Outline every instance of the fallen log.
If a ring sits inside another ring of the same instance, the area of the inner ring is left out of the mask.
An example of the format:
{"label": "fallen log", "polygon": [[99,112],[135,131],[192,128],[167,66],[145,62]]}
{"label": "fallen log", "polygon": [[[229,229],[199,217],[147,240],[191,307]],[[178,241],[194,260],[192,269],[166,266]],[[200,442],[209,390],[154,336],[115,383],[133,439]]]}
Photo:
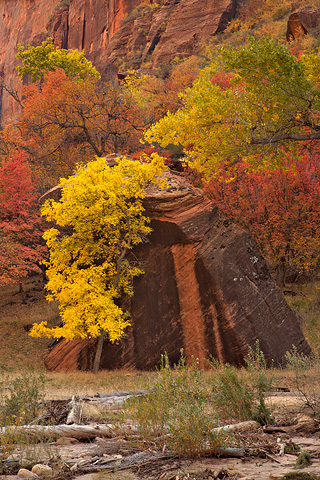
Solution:
{"label": "fallen log", "polygon": [[177,457],[171,453],[155,452],[149,452],[143,451],[131,455],[127,457],[117,458],[111,459],[106,463],[103,458],[99,461],[93,462],[89,465],[82,462],[81,461],[73,464],[70,470],[85,473],[89,473],[98,472],[102,470],[114,470],[116,466],[117,471],[122,470],[129,469],[151,463],[157,461],[167,459],[172,459]]}
{"label": "fallen log", "polygon": [[[122,470],[129,469],[152,463],[161,460],[165,460],[177,458],[176,455],[172,454],[169,452],[156,452],[142,451],[126,457],[116,456],[117,458],[105,460],[102,458],[96,461],[95,459],[82,461],[73,463],[70,470],[84,473],[91,473],[108,470],[115,470],[113,469]],[[239,458],[243,456],[245,449],[243,448],[222,448],[217,450],[217,456],[226,457],[232,457]]]}
{"label": "fallen log", "polygon": [[245,448],[243,447],[235,448],[231,447],[227,447],[225,448],[218,448],[217,451],[216,455],[220,457],[229,458],[239,458],[243,457],[246,452]]}
{"label": "fallen log", "polygon": [[[91,473],[108,470],[115,470],[113,469],[121,470],[130,469],[134,467],[140,467],[147,464],[161,460],[173,459],[178,457],[170,452],[156,452],[142,451],[126,457],[122,457],[119,455],[112,459],[112,458],[106,460],[103,458],[96,460],[95,458],[90,460],[82,460],[79,462],[67,461],[66,464],[71,465],[72,463],[70,470],[84,473]],[[241,458],[245,452],[245,448],[223,448],[218,449],[215,456],[232,458]]]}
{"label": "fallen log", "polygon": [[250,431],[254,431],[261,427],[261,426],[258,422],[251,420],[250,421],[246,421],[235,424],[227,425],[215,428],[212,430],[214,433],[227,432],[235,432],[235,431],[239,432]]}
{"label": "fallen log", "polygon": [[144,396],[149,393],[145,390],[139,390],[137,391],[123,391],[104,394],[97,393],[93,396],[83,395],[73,395],[72,398],[66,398],[47,400],[44,404],[47,409],[47,411],[33,423],[39,423],[39,420],[44,420],[48,421],[53,419],[55,424],[70,424],[74,423],[78,424],[82,423],[83,417],[86,417],[86,405],[94,405],[103,411],[114,409],[119,409],[129,398],[133,397]]}
{"label": "fallen log", "polygon": [[[71,437],[80,440],[89,440],[98,437],[105,437],[112,438],[119,435],[119,430],[115,425],[111,424],[85,425],[72,424],[72,425],[63,424],[59,425],[48,426],[38,425],[10,426],[0,428],[0,435],[10,434],[11,438],[16,438],[27,437],[36,440],[55,440],[62,437]],[[222,432],[240,432],[257,430],[260,426],[259,422],[251,421],[246,421],[237,424],[227,425],[213,429],[213,432],[217,433]],[[127,434],[136,434],[136,427],[128,425],[125,428]],[[236,453],[235,456],[241,456],[241,453]],[[225,456],[232,456],[231,452]]]}
{"label": "fallen log", "polygon": [[[0,428],[0,435],[10,434],[10,436],[17,437],[27,436],[27,437],[36,439],[50,439],[55,440],[62,437],[71,437],[80,440],[87,440],[99,437],[105,437],[112,438],[118,435],[119,430],[115,425],[109,424],[87,425],[80,425],[74,424],[70,425],[62,424],[63,425],[48,426],[36,425],[14,426],[9,426]],[[251,421],[247,421],[236,424],[223,426],[212,430],[216,433],[223,431],[227,432],[257,430],[260,426],[259,422]],[[129,425],[125,427],[127,433],[136,433],[136,427]]]}
{"label": "fallen log", "polygon": [[263,427],[263,431],[266,433],[285,433],[291,435],[299,433],[312,434],[319,431],[319,421],[313,418],[312,418],[305,415],[298,417],[296,421],[297,423],[292,425],[286,426],[271,426],[273,425]]}
{"label": "fallen log", "polygon": [[9,426],[0,428],[0,435],[11,434],[9,435],[17,438],[25,436],[36,439],[50,439],[54,440],[63,437],[70,437],[82,440],[87,440],[99,437],[107,437],[111,438],[115,436],[116,426],[108,424],[90,425],[74,425],[64,425],[48,426],[36,425],[14,426]]}

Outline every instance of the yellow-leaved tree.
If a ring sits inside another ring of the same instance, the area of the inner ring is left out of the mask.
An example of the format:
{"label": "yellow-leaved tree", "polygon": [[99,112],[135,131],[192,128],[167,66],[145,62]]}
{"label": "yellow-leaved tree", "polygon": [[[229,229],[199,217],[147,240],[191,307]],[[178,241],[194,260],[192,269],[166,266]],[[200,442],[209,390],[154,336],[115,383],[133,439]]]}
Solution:
{"label": "yellow-leaved tree", "polygon": [[182,108],[174,113],[168,113],[146,132],[145,139],[151,146],[158,142],[164,149],[173,144],[182,146],[190,165],[205,175],[209,179],[220,174],[221,167],[233,169],[239,160],[245,161],[252,170],[265,170],[283,165],[283,160],[294,155],[299,156],[298,150],[304,142],[320,141],[320,90],[319,83],[320,61],[320,50],[303,56],[299,59],[294,56],[287,45],[275,42],[270,38],[258,40],[249,37],[248,43],[239,49],[221,47],[213,52],[210,64],[202,70],[194,84],[181,95]]}
{"label": "yellow-leaved tree", "polygon": [[128,260],[127,252],[142,241],[151,230],[148,224],[149,219],[144,215],[143,200],[145,196],[145,187],[148,182],[157,183],[164,166],[162,158],[154,154],[148,162],[142,163],[124,158],[119,159],[118,165],[111,168],[103,157],[77,168],[74,176],[61,180],[62,192],[60,201],[46,200],[42,213],[48,220],[56,222],[57,228],[52,228],[45,232],[44,236],[50,252],[50,258],[47,264],[48,283],[45,288],[50,292],[48,300],[59,300],[59,307],[63,325],[59,327],[49,328],[46,322],[34,324],[30,334],[35,337],[45,337],[64,338],[68,341],[77,338],[99,338],[93,369],[96,373],[99,369],[103,343],[105,336],[112,342],[120,339],[129,323],[128,314],[115,304],[114,299],[120,297],[122,293],[133,295],[132,278],[143,273],[141,267]]}

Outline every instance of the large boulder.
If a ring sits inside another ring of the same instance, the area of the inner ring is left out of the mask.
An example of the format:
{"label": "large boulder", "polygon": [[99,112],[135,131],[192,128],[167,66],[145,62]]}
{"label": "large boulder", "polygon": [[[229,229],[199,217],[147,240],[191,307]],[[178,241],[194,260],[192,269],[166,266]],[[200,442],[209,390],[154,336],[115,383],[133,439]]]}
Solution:
{"label": "large boulder", "polygon": [[[134,254],[146,273],[134,280],[134,297],[123,299],[122,306],[130,312],[131,324],[124,339],[116,344],[105,343],[100,367],[107,369],[123,368],[152,369],[158,364],[162,353],[167,352],[171,361],[177,362],[182,348],[189,362],[196,357],[201,367],[205,367],[210,356],[237,366],[243,365],[249,347],[254,347],[257,339],[269,363],[274,359],[275,365],[283,364],[285,353],[295,345],[298,351],[309,355],[310,348],[302,334],[298,319],[288,306],[281,291],[275,283],[266,263],[249,233],[220,215],[215,205],[204,196],[202,191],[191,186],[181,174],[171,172],[166,174],[169,186],[164,190],[149,186],[145,203],[146,213],[150,216],[152,231],[147,242],[135,248]],[[63,339],[53,347],[46,358],[46,365],[50,370],[88,369],[92,363],[95,346],[93,341],[75,341],[67,343]],[[57,197],[60,189],[56,189],[47,195]]]}
{"label": "large boulder", "polygon": [[311,33],[315,36],[319,36],[320,30],[320,8],[316,8],[309,6],[298,11],[294,12],[289,16],[286,35],[287,41],[298,40]]}

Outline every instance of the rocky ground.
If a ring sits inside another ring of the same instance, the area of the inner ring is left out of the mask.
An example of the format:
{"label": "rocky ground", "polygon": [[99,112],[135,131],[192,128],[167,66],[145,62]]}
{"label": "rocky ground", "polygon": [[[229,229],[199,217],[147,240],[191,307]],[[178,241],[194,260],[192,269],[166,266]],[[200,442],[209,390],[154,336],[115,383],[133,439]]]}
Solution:
{"label": "rocky ground", "polygon": [[[229,457],[230,452],[225,451],[220,458],[210,457],[191,459],[176,457],[166,450],[160,451],[151,448],[138,446],[133,441],[134,428],[124,431],[114,424],[103,424],[99,427],[88,418],[88,412],[106,411],[113,411],[121,406],[122,401],[128,396],[126,392],[117,393],[92,397],[77,397],[71,402],[67,400],[56,403],[56,408],[51,403],[48,413],[55,411],[56,419],[60,414],[60,425],[49,427],[63,429],[52,435],[56,440],[49,443],[31,443],[15,446],[10,453],[7,446],[7,459],[4,465],[7,474],[0,477],[9,480],[17,479],[29,473],[33,465],[41,463],[52,466],[56,480],[70,479],[83,480],[138,480],[157,479],[172,480],[201,480],[224,479],[270,480],[279,479],[289,472],[297,472],[290,479],[312,479],[307,474],[320,474],[320,430],[318,421],[298,412],[300,397],[290,394],[272,397],[272,401],[278,404],[275,408],[275,426],[263,427],[254,424],[248,429],[237,428],[233,435],[233,443],[235,458]],[[86,425],[99,433],[89,433],[87,439],[77,439],[77,429],[86,428]],[[297,469],[297,460],[303,458],[301,468]],[[22,467],[26,468],[17,476],[18,470]],[[6,448],[2,443],[2,452],[6,454]]]}

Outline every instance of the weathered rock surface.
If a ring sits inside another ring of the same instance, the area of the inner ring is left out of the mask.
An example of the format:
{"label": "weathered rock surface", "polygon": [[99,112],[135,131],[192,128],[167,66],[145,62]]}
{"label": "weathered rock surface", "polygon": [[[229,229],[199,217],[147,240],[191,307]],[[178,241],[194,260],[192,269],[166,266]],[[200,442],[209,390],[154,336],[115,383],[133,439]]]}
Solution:
{"label": "weathered rock surface", "polygon": [[[135,280],[133,298],[124,298],[122,306],[130,312],[132,325],[127,331],[127,337],[117,344],[105,343],[101,364],[106,369],[123,368],[150,369],[159,364],[160,354],[167,352],[172,362],[178,362],[181,347],[188,360],[197,358],[201,367],[206,367],[206,361],[211,355],[222,361],[241,366],[248,351],[248,346],[254,347],[257,339],[268,361],[274,360],[276,365],[283,363],[285,353],[295,345],[300,353],[310,354],[310,349],[300,330],[298,319],[288,306],[280,290],[272,279],[267,265],[249,234],[245,231],[219,215],[216,206],[204,196],[201,190],[193,188],[180,174],[168,173],[169,188],[162,191],[155,187],[149,188],[145,205],[153,229],[148,242],[137,247],[133,253],[143,266],[145,274]],[[52,370],[89,369],[95,343],[80,340],[67,343],[62,340],[51,350],[46,359],[46,366]],[[57,195],[59,190],[55,189],[50,195]]]}
{"label": "weathered rock surface", "polygon": [[[65,48],[84,50],[85,55],[93,62],[104,78],[113,78],[118,70],[117,64],[128,58],[135,58],[135,66],[139,67],[142,61],[148,55],[154,67],[167,62],[176,56],[187,56],[198,52],[200,46],[214,35],[224,30],[235,13],[236,0],[167,0],[164,4],[156,6],[152,1],[139,11],[136,8],[142,0],[64,0],[21,0],[17,2],[0,2],[0,17],[2,21],[0,25],[0,75],[11,88],[19,91],[21,85],[14,69],[18,63],[15,57],[19,45],[38,45],[50,35],[56,45]],[[17,105],[7,92],[3,91],[0,98],[0,111],[3,123],[10,121],[17,111]]]}
{"label": "weathered rock surface", "polygon": [[309,6],[291,14],[288,20],[287,30],[286,37],[288,41],[297,40],[312,32],[316,36],[318,36],[320,32],[320,9]]}
{"label": "weathered rock surface", "polygon": [[[235,15],[236,5],[236,1],[224,0],[217,2],[210,0],[203,0],[201,3],[193,0],[181,0],[179,3],[171,5],[171,14],[168,12],[166,16],[162,13],[166,6],[160,10],[159,15],[163,15],[162,23],[158,28],[157,32],[150,31],[147,40],[147,44],[143,53],[143,57],[153,52],[157,45],[157,49],[154,53],[153,60],[153,65],[165,64],[175,56],[185,57],[198,52],[200,47],[212,36],[224,31],[228,24]],[[157,36],[159,39],[157,44]]]}

